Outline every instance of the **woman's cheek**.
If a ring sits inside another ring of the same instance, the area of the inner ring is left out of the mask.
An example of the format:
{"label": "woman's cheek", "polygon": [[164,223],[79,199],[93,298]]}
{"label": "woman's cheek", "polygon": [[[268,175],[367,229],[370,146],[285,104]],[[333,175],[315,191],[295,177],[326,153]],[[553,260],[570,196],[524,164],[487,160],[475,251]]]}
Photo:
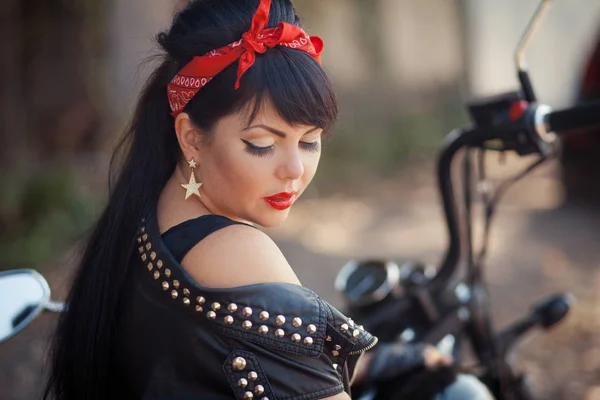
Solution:
{"label": "woman's cheek", "polygon": [[305,165],[305,171],[303,179],[305,181],[305,185],[307,185],[311,182],[315,175],[318,168],[318,166],[320,158],[320,154],[315,154]]}
{"label": "woman's cheek", "polygon": [[259,162],[255,162],[251,163],[247,163],[240,168],[239,178],[242,182],[240,183],[245,186],[248,191],[256,192],[261,190],[261,185],[264,186],[268,181],[269,175],[267,175],[267,169],[264,164]]}

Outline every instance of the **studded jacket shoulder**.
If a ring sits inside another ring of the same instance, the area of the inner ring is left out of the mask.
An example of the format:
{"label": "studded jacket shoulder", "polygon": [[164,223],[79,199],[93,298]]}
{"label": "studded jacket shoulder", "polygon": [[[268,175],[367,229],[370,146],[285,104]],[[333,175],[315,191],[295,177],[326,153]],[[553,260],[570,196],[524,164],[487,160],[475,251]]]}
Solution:
{"label": "studded jacket shoulder", "polygon": [[202,287],[195,282],[175,259],[163,242],[154,216],[150,214],[140,221],[139,234],[136,238],[133,270],[123,297],[119,323],[119,345],[114,360],[128,383],[130,397],[148,399],[267,399],[307,400],[325,398],[349,389],[357,359],[363,352],[375,346],[377,339],[310,290],[298,285],[282,283],[266,283],[219,289]]}

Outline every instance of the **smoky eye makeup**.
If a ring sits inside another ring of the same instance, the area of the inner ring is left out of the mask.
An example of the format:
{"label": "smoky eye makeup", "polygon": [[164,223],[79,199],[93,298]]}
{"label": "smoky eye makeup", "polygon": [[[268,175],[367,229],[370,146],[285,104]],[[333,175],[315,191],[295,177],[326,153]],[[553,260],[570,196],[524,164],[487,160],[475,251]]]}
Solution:
{"label": "smoky eye makeup", "polygon": [[305,142],[301,141],[300,143],[300,147],[304,150],[311,153],[318,153],[320,150],[320,143],[319,141],[309,142]]}
{"label": "smoky eye makeup", "polygon": [[242,141],[246,146],[244,150],[247,153],[254,156],[262,157],[266,157],[270,155],[274,152],[274,145],[267,146],[263,147],[255,145],[248,141],[243,139],[241,139]]}

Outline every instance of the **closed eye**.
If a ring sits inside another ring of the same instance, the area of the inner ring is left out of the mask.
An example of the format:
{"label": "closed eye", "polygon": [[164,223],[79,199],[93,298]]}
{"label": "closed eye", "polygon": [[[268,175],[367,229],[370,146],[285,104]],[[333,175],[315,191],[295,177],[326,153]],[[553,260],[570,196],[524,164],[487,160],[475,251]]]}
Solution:
{"label": "closed eye", "polygon": [[273,153],[274,149],[274,145],[267,146],[263,147],[257,146],[248,141],[241,139],[246,145],[245,151],[249,154],[260,157],[266,157]]}
{"label": "closed eye", "polygon": [[301,140],[300,145],[300,147],[304,150],[310,152],[316,153],[319,152],[320,148],[320,145],[318,141],[312,142],[302,142]]}

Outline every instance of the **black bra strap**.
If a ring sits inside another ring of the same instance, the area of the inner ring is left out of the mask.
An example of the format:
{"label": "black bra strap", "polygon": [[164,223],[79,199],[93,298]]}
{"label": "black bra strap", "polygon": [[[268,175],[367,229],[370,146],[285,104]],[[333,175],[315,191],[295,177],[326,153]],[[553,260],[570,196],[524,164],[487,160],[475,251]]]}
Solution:
{"label": "black bra strap", "polygon": [[163,240],[177,261],[181,262],[186,254],[199,242],[212,233],[227,226],[239,224],[244,225],[248,225],[243,223],[234,221],[228,218],[219,215],[209,214],[193,219],[185,221],[169,229],[161,235]]}

